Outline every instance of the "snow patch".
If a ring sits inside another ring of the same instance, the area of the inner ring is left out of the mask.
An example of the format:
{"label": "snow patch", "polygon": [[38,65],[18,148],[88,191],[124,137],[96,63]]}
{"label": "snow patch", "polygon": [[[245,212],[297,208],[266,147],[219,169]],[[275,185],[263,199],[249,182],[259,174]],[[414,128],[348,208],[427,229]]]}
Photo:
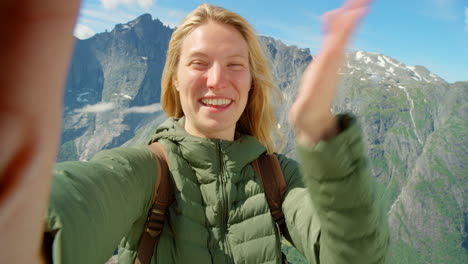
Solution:
{"label": "snow patch", "polygon": [[89,92],[86,92],[78,94],[76,101],[77,99],[77,101],[83,103],[83,102],[87,102],[90,101],[86,98],[81,98],[84,96],[89,94]]}
{"label": "snow patch", "polygon": [[421,81],[422,79],[422,77],[416,72],[415,67],[410,66],[406,66],[406,68],[413,72],[415,76],[411,76],[411,78],[415,79],[417,81]]}
{"label": "snow patch", "polygon": [[355,60],[359,60],[364,56],[362,52],[360,51],[359,50],[356,54],[355,58],[357,59]]}
{"label": "snow patch", "polygon": [[385,62],[381,56],[378,56],[378,60],[377,65],[381,66],[381,67],[385,68],[386,66]]}
{"label": "snow patch", "polygon": [[440,80],[438,78],[438,76],[437,76],[431,72],[430,74],[430,78],[431,77],[436,81]]}
{"label": "snow patch", "polygon": [[122,94],[124,93],[120,94],[123,95],[121,96],[128,99],[132,99],[132,97],[126,94]]}
{"label": "snow patch", "polygon": [[134,98],[129,95],[121,92],[122,93],[113,93],[113,95],[120,96],[121,96],[127,99],[131,99],[130,100]]}
{"label": "snow patch", "polygon": [[395,63],[389,58],[385,56],[383,56],[383,59],[388,63],[392,65],[397,68],[402,68],[402,66]]}
{"label": "snow patch", "polygon": [[390,67],[386,68],[386,71],[390,73],[389,75],[392,74],[390,75],[397,76],[395,73],[395,71],[393,67],[389,66]]}
{"label": "snow patch", "polygon": [[360,60],[359,61],[363,60],[364,62],[365,63],[367,64],[372,61],[371,60],[369,57],[365,56],[365,54],[363,53],[364,52],[358,51],[355,56],[356,60]]}

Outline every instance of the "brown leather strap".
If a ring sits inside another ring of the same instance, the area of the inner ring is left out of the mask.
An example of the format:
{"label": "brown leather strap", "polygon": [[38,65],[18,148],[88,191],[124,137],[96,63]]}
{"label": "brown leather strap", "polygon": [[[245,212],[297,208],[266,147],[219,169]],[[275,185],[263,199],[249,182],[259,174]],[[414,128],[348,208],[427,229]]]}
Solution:
{"label": "brown leather strap", "polygon": [[148,146],[149,148],[154,154],[157,164],[157,177],[154,194],[154,203],[148,214],[148,218],[140,242],[137,253],[137,256],[134,262],[136,264],[150,264],[155,248],[159,240],[163,228],[166,211],[175,199],[174,194],[174,187],[170,179],[167,161],[167,154],[162,144],[158,142],[155,142]]}
{"label": "brown leather strap", "polygon": [[282,170],[276,155],[272,154],[264,154],[251,163],[254,169],[260,177],[260,178],[272,216],[279,228],[282,235],[284,235],[286,230],[285,218],[281,207],[283,202],[286,191],[286,184]]}

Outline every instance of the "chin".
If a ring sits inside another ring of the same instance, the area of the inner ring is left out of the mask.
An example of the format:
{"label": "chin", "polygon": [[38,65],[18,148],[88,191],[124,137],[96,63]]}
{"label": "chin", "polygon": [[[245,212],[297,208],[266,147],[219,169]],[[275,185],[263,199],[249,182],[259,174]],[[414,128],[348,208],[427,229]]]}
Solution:
{"label": "chin", "polygon": [[217,131],[219,132],[229,130],[229,128],[232,126],[221,121],[208,121],[210,122],[205,122],[202,126],[206,128],[206,131],[213,131],[213,132]]}
{"label": "chin", "polygon": [[232,130],[233,132],[235,129],[235,122],[234,124],[228,123],[224,120],[207,120],[201,124],[202,130],[206,131],[206,133],[204,134],[210,135],[212,135],[208,137],[220,137],[216,135],[219,135]]}

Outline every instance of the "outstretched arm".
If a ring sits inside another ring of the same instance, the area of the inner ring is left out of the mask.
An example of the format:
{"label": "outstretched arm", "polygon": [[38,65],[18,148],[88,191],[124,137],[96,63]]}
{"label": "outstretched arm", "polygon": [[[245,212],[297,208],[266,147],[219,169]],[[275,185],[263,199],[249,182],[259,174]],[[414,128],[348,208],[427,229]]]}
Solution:
{"label": "outstretched arm", "polygon": [[303,75],[297,98],[289,113],[289,119],[291,124],[295,127],[298,138],[298,143],[310,144],[314,144],[321,140],[328,139],[335,136],[338,131],[336,121],[330,111],[336,93],[336,89],[339,79],[338,71],[343,61],[345,49],[350,39],[352,34],[356,29],[358,23],[368,10],[371,0],[346,0],[342,7],[326,13],[323,17],[323,27],[324,35],[322,45],[318,54],[306,69]]}
{"label": "outstretched arm", "polygon": [[51,174],[59,141],[62,91],[74,42],[72,33],[79,6],[79,0],[25,0],[21,1],[9,0],[0,0],[0,83],[0,148],[0,214],[0,263],[38,263],[40,246],[42,237],[42,225],[50,188]]}
{"label": "outstretched arm", "polygon": [[[305,193],[304,189],[288,185],[289,191],[283,204],[283,209],[290,236],[296,247],[306,255],[311,262],[322,263],[385,263],[389,245],[389,237],[387,221],[376,195],[359,127],[355,120],[349,116],[334,117],[330,111],[339,81],[339,70],[343,61],[345,48],[358,23],[368,10],[371,0],[346,0],[343,6],[324,15],[324,38],[320,51],[304,73],[297,98],[290,111],[290,121],[297,131],[297,153],[300,164],[299,168],[311,200],[300,202]],[[289,161],[289,174],[287,168],[285,174],[290,183],[297,182],[297,169]]]}

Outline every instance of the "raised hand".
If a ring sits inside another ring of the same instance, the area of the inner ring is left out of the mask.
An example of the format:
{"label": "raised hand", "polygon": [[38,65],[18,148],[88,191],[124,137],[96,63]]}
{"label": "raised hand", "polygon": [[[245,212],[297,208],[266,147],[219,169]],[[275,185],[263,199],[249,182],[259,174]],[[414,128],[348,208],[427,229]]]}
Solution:
{"label": "raised hand", "polygon": [[62,93],[74,41],[72,32],[78,11],[79,0],[0,0],[0,127],[0,263],[38,263],[40,243],[42,238],[42,225],[47,205],[52,171],[60,136],[60,125]]}
{"label": "raised hand", "polygon": [[344,56],[344,51],[352,34],[355,30],[359,21],[367,13],[371,0],[346,0],[346,2],[339,8],[329,12],[323,15],[323,24],[324,36],[321,48],[318,54],[306,69],[303,75],[297,98],[290,110],[289,115],[290,123],[295,127],[297,134],[299,143],[310,144],[318,143],[318,141],[332,137],[337,133],[337,125],[330,110],[336,93],[336,89],[339,81],[339,69],[343,62]]}

